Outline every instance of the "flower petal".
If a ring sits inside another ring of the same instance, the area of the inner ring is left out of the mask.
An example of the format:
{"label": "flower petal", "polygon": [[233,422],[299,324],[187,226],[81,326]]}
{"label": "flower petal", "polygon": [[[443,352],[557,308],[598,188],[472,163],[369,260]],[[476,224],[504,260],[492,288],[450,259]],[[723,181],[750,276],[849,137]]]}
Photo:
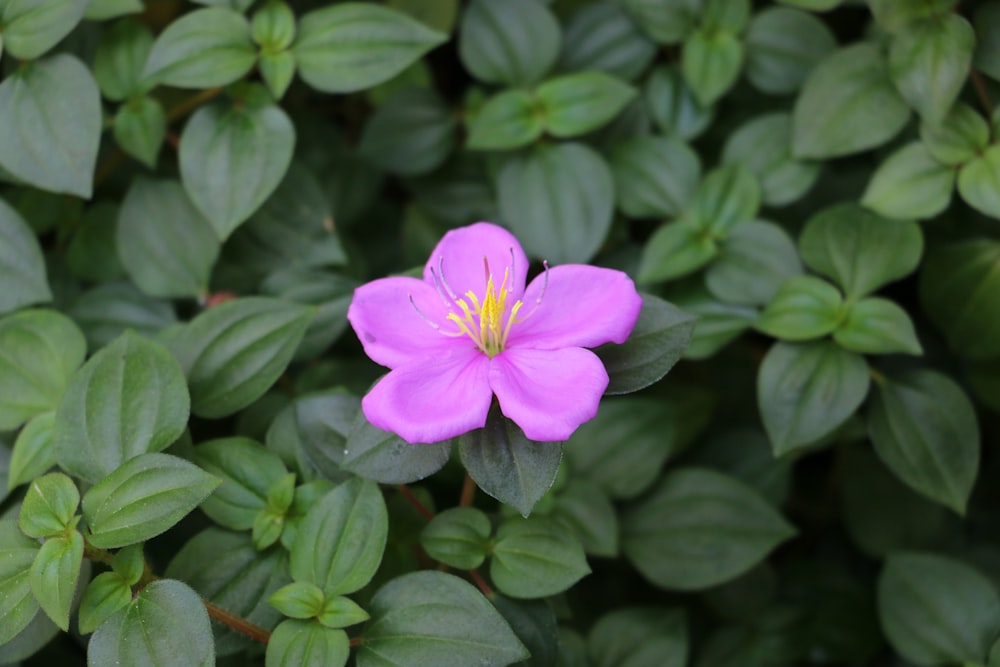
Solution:
{"label": "flower petal", "polygon": [[435,289],[423,281],[414,278],[392,277],[376,280],[361,286],[355,290],[347,316],[367,355],[377,363],[392,368],[423,358],[433,358],[461,346],[459,339],[447,336],[434,329],[446,321],[448,310]]}
{"label": "flower petal", "polygon": [[508,283],[512,296],[511,303],[523,295],[528,265],[527,258],[517,239],[509,232],[501,227],[487,222],[481,222],[451,230],[445,234],[432,253],[424,269],[424,280],[435,285],[435,275],[444,277],[447,286],[455,296],[462,297],[471,289],[481,301],[486,291],[487,284],[484,257],[488,263],[496,288],[500,287],[506,269],[510,269]]}
{"label": "flower petal", "polygon": [[602,363],[594,353],[580,348],[566,348],[558,350],[509,349],[492,359],[489,376],[489,384],[499,401],[502,413],[519,425],[527,438],[538,441],[562,441],[568,439],[578,426],[596,416],[599,402],[610,381]]}
{"label": "flower petal", "polygon": [[395,433],[411,444],[440,442],[484,426],[492,398],[488,377],[490,360],[478,350],[460,350],[445,357],[418,361],[392,370],[379,381],[362,400],[362,409],[369,422],[378,427]]}
{"label": "flower petal", "polygon": [[[540,349],[557,349],[565,347],[594,347],[609,342],[622,343],[628,338],[637,320],[643,302],[632,281],[625,273],[615,270],[582,265],[560,265],[549,270],[548,285],[544,273],[536,277],[525,291],[520,317],[531,315],[511,328],[507,346]],[[536,307],[540,295],[543,299]]]}

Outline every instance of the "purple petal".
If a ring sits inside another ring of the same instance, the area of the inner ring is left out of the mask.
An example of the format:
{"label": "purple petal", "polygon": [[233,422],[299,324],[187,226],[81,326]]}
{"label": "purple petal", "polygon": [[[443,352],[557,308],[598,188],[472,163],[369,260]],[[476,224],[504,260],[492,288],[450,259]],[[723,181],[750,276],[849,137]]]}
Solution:
{"label": "purple petal", "polygon": [[[527,288],[519,315],[523,320],[512,327],[508,340],[508,347],[543,349],[557,349],[565,347],[594,347],[608,342],[623,343],[632,331],[641,309],[642,301],[631,279],[621,271],[582,265],[562,265],[550,269],[546,287],[544,273],[537,276]],[[535,308],[539,296],[543,297],[541,303]]]}
{"label": "purple petal", "polygon": [[579,425],[593,418],[597,414],[598,405],[609,380],[603,365],[594,353],[580,348],[567,348],[559,350],[509,349],[492,359],[488,382],[499,401],[503,413],[520,426],[527,438],[538,441],[563,441],[569,438]]}
{"label": "purple petal", "polygon": [[442,358],[413,363],[393,370],[376,383],[362,401],[362,409],[369,422],[382,429],[393,432],[411,444],[440,442],[484,426],[492,398],[488,377],[490,364],[488,358],[476,349],[460,351]]}
{"label": "purple petal", "polygon": [[392,368],[423,358],[432,358],[449,352],[468,340],[445,336],[433,327],[445,324],[448,310],[435,289],[423,281],[414,278],[392,277],[373,281],[356,288],[347,316],[367,355],[377,363]]}
{"label": "purple petal", "polygon": [[511,303],[520,298],[524,290],[528,265],[526,255],[515,237],[502,227],[486,222],[480,222],[472,225],[452,230],[446,233],[432,253],[424,269],[424,280],[433,285],[442,275],[446,286],[441,290],[461,298],[471,289],[481,301],[485,293],[487,284],[484,257],[493,277],[495,287],[499,289],[508,268],[510,272],[507,285],[512,294]]}

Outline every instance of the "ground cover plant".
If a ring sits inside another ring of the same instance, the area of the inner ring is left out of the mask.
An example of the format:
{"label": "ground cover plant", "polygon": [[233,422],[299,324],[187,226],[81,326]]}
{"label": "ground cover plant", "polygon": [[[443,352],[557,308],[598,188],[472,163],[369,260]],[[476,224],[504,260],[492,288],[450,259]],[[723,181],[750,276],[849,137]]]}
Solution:
{"label": "ground cover plant", "polygon": [[518,665],[579,667],[1000,666],[1000,463],[996,451],[1000,394],[1000,112],[1000,2],[930,0],[398,0],[0,0],[0,662],[33,665],[413,666]]}

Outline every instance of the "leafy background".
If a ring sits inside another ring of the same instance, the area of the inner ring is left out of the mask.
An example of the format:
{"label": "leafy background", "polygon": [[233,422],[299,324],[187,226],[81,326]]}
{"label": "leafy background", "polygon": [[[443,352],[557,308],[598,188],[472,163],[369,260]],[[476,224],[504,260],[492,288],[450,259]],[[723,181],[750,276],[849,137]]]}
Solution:
{"label": "leafy background", "polygon": [[[317,0],[0,0],[0,661],[31,664],[414,665],[514,664],[583,666],[1000,665],[1000,583],[995,444],[1000,403],[1000,114],[1000,2],[788,0],[396,0],[336,3]],[[564,444],[532,443],[499,415],[459,441],[414,447],[364,421],[358,400],[382,371],[364,357],[344,318],[354,286],[419,267],[444,231],[486,219],[509,226],[536,264],[591,263],[627,270],[644,293],[644,311],[629,343],[599,349],[612,379],[599,415]]]}

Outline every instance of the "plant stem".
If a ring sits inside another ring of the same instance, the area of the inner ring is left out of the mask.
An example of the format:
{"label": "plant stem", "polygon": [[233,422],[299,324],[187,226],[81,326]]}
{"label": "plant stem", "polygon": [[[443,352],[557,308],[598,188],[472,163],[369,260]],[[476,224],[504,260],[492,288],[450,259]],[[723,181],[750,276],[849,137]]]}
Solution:
{"label": "plant stem", "polygon": [[483,595],[488,598],[492,597],[493,591],[476,569],[467,570],[473,581]]}
{"label": "plant stem", "polygon": [[991,101],[989,97],[985,81],[982,74],[977,70],[972,70],[970,77],[979,98],[980,103],[989,119],[992,115],[993,110]]}
{"label": "plant stem", "polygon": [[405,484],[397,484],[397,489],[414,507],[428,522],[434,518],[434,514],[427,508],[420,501]]}
{"label": "plant stem", "polygon": [[468,473],[466,474],[461,493],[459,504],[460,507],[468,507],[472,505],[476,490],[476,484]]}
{"label": "plant stem", "polygon": [[204,103],[216,97],[222,92],[223,88],[217,87],[204,90],[190,97],[183,100],[166,112],[167,125],[171,124],[189,113]]}
{"label": "plant stem", "polygon": [[243,618],[228,611],[206,599],[202,600],[210,617],[214,620],[255,641],[265,645],[269,642],[271,632]]}

